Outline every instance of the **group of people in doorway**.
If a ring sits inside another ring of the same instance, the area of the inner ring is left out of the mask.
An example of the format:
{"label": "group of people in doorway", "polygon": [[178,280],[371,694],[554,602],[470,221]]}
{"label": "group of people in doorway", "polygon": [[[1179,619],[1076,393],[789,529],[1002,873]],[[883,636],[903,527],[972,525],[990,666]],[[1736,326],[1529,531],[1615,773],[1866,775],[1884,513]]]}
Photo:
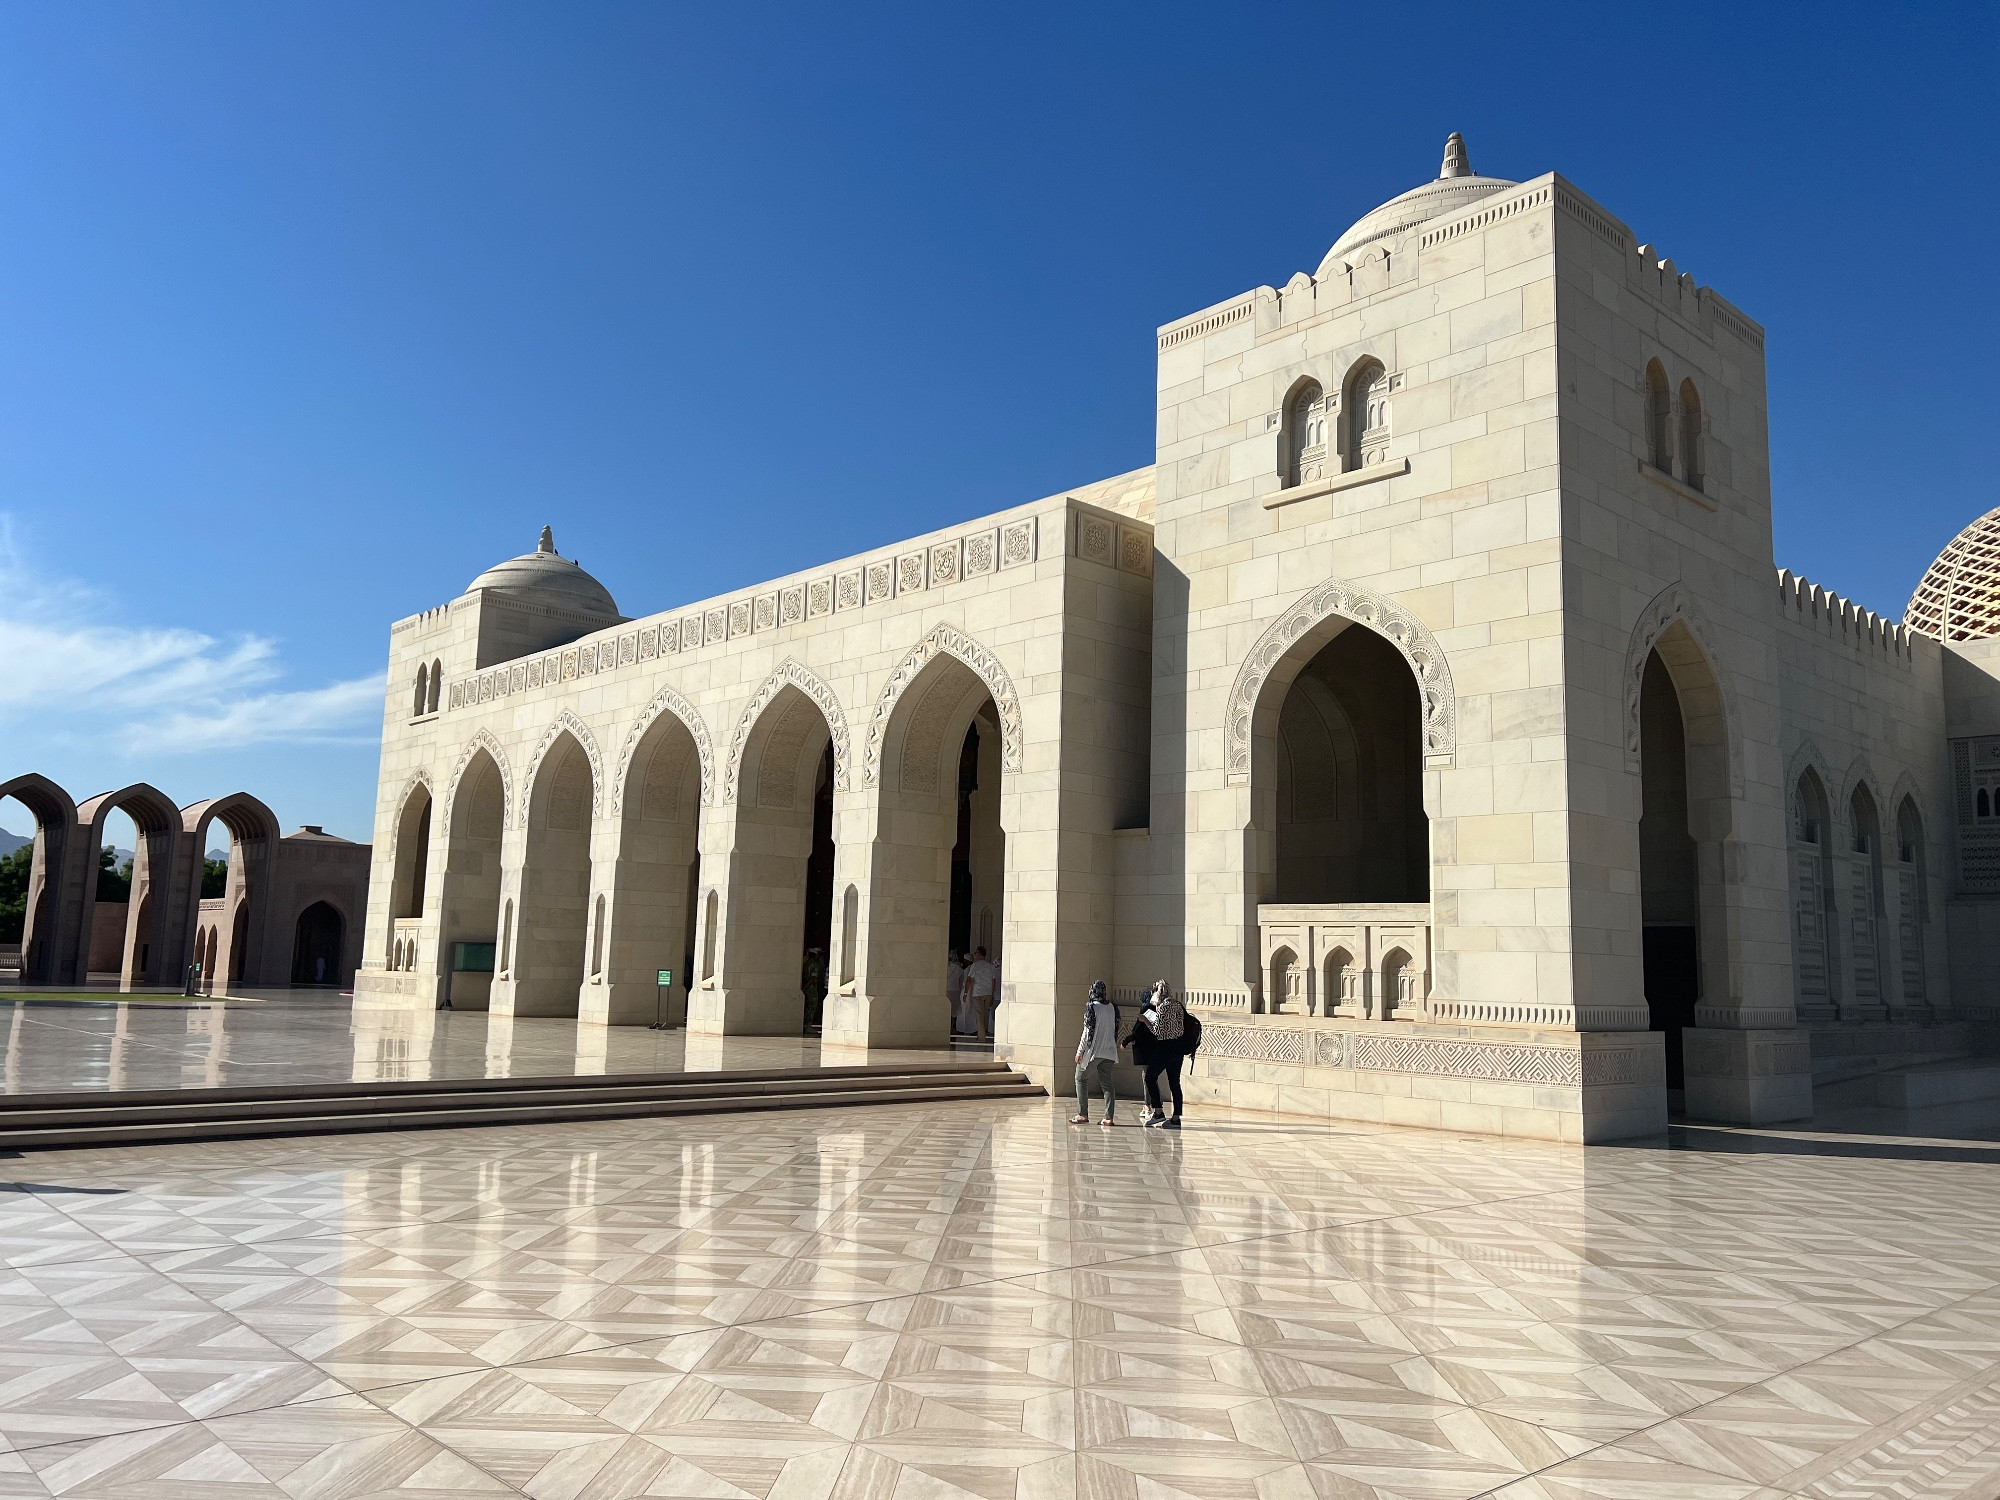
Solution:
{"label": "group of people in doorway", "polygon": [[994,1012],[998,997],[999,967],[989,957],[986,947],[978,946],[969,954],[953,953],[948,966],[946,992],[952,1007],[953,1035],[987,1041],[993,1038]]}
{"label": "group of people in doorway", "polygon": [[[1121,1047],[1130,1050],[1134,1062],[1144,1069],[1145,1114],[1140,1123],[1143,1127],[1181,1130],[1184,1112],[1181,1065],[1200,1048],[1200,1019],[1190,1014],[1165,980],[1156,981],[1129,1030],[1121,1034],[1118,1007],[1110,999],[1104,981],[1091,983],[1076,1058],[1075,1086],[1076,1112],[1070,1119],[1072,1126],[1089,1123],[1089,1099],[1094,1087],[1104,1099],[1103,1127],[1115,1127],[1117,1098],[1113,1074]],[[1163,1076],[1171,1093],[1173,1114],[1166,1114],[1161,1086]]]}

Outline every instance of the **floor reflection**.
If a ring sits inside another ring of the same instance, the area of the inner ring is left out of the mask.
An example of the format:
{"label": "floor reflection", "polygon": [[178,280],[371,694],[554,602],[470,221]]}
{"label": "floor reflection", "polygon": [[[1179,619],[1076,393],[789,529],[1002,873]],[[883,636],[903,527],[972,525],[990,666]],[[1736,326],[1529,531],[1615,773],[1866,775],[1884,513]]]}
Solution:
{"label": "floor reflection", "polygon": [[292,1084],[753,1070],[911,1061],[986,1061],[991,1049],[824,1049],[817,1038],[691,1036],[683,1030],[581,1025],[576,1020],[356,1006],[337,996],[276,991],[259,1003],[223,1004],[198,999],[147,1004],[31,1002],[5,1005],[5,1093],[283,1086]]}

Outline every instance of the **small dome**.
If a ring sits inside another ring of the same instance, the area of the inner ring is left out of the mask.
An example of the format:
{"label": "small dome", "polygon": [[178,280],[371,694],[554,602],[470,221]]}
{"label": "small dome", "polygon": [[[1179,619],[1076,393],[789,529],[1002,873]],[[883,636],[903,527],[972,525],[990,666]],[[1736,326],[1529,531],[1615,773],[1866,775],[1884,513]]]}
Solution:
{"label": "small dome", "polygon": [[1397,196],[1363,216],[1338,239],[1321,263],[1318,274],[1326,275],[1337,263],[1372,242],[1457,210],[1487,195],[1519,185],[1511,180],[1487,178],[1473,173],[1462,136],[1455,132],[1449,136],[1439,177]]}
{"label": "small dome", "polygon": [[1944,548],[1922,577],[1906,609],[1904,623],[1912,630],[1940,641],[1969,641],[2000,635],[2000,508],[1994,508],[1966,527]]}
{"label": "small dome", "polygon": [[556,554],[551,528],[544,527],[536,550],[497,564],[469,583],[466,593],[487,589],[520,600],[570,612],[601,615],[613,620],[621,618],[614,600],[605,587],[573,561]]}

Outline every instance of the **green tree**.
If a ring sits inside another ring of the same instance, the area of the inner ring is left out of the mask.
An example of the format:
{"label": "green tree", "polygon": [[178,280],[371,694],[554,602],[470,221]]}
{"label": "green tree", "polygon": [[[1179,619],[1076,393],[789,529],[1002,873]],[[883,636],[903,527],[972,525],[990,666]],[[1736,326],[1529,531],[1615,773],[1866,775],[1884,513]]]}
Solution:
{"label": "green tree", "polygon": [[115,851],[109,848],[100,848],[100,862],[95,899],[100,902],[124,903],[130,900],[132,873],[132,862],[128,860],[122,867],[115,866]]}
{"label": "green tree", "polygon": [[227,860],[204,859],[201,892],[201,899],[219,898],[226,894],[229,868]]}
{"label": "green tree", "polygon": [[0,943],[16,943],[21,942],[25,926],[26,905],[34,852],[33,843],[28,843],[0,860]]}

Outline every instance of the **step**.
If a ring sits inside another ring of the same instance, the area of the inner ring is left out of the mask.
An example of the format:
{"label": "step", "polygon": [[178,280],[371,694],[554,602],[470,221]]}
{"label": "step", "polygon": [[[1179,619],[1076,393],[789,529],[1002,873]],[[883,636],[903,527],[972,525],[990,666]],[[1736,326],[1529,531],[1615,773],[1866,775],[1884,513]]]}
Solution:
{"label": "step", "polygon": [[512,1108],[531,1101],[540,1107],[626,1100],[698,1099],[832,1090],[863,1092],[937,1083],[974,1091],[1018,1082],[1019,1075],[1004,1067],[973,1069],[872,1070],[859,1076],[824,1069],[768,1075],[740,1074],[721,1081],[705,1075],[618,1075],[505,1080],[505,1088],[483,1087],[487,1080],[441,1080],[413,1087],[357,1084],[295,1092],[281,1089],[161,1091],[19,1096],[0,1101],[0,1132],[66,1123],[172,1123],[183,1120],[320,1115],[437,1109],[476,1111]]}
{"label": "step", "polygon": [[[259,1137],[538,1123],[866,1105],[1046,1097],[1040,1086],[1003,1066],[835,1069],[739,1074],[718,1082],[715,1075],[651,1075],[655,1082],[634,1084],[630,1076],[525,1080],[461,1080],[413,1087],[346,1086],[346,1092],[301,1097],[279,1090],[146,1091],[150,1104],[128,1110],[122,1096],[17,1096],[0,1104],[0,1149],[25,1151]],[[502,1083],[501,1089],[463,1086]]]}
{"label": "step", "polygon": [[1878,1075],[1874,1080],[1876,1103],[1889,1107],[1920,1108],[2000,1098],[2000,1060],[1967,1058],[1902,1069]]}

